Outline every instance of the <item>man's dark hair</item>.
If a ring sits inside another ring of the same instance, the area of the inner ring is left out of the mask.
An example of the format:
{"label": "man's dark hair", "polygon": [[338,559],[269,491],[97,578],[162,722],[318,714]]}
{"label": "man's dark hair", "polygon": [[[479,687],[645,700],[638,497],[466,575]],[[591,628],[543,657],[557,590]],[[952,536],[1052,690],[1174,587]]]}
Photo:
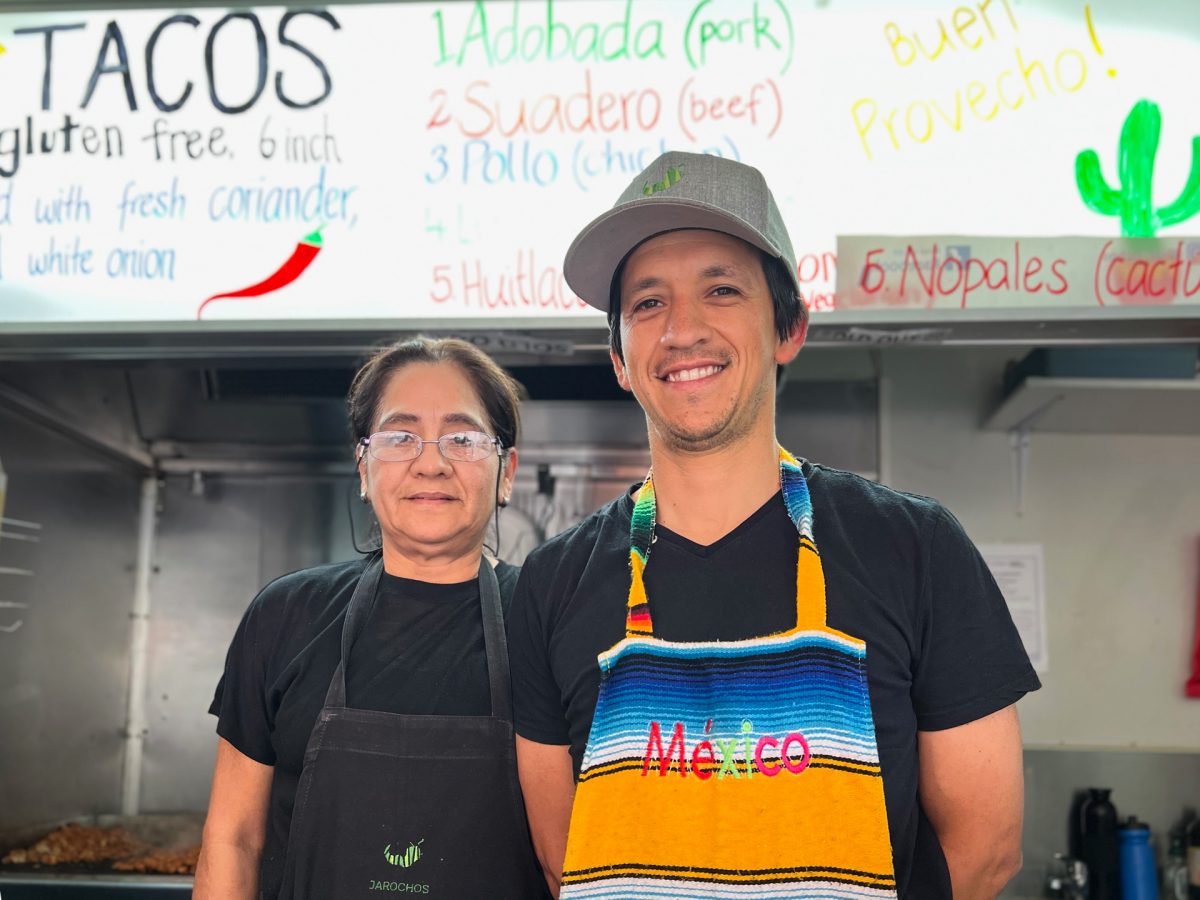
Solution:
{"label": "man's dark hair", "polygon": [[[783,260],[759,249],[760,258],[773,306],[776,332],[781,340],[787,340],[807,318],[807,311]],[[620,335],[620,320],[621,304],[620,283],[626,263],[633,252],[632,249],[617,267],[610,284],[609,306],[607,312],[610,346],[623,364],[624,358]]]}

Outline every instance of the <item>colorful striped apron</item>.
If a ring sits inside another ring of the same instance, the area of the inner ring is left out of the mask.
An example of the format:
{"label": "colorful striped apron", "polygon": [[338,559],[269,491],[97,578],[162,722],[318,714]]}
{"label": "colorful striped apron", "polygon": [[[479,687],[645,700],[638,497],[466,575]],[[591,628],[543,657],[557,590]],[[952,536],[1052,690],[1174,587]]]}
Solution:
{"label": "colorful striped apron", "polygon": [[[656,510],[653,483],[649,476],[636,496],[631,526],[631,578],[625,639],[598,657],[601,673],[599,696],[577,786],[563,874],[561,900],[614,900],[618,898],[890,898],[896,891],[883,788],[866,679],[865,643],[826,625],[823,569],[813,537],[811,497],[799,462],[780,447],[781,484],[787,509],[799,532],[796,628],[776,635],[734,642],[679,643],[655,638],[643,577],[653,535]],[[754,602],[754,598],[735,597],[730,603]]]}

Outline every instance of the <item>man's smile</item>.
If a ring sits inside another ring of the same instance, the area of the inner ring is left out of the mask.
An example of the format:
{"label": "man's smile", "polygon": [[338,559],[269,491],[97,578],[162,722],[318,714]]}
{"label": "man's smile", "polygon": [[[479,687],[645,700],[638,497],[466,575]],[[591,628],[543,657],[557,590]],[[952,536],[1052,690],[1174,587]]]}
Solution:
{"label": "man's smile", "polygon": [[696,381],[716,374],[723,370],[726,366],[717,364],[706,365],[673,370],[661,376],[662,380],[672,383]]}

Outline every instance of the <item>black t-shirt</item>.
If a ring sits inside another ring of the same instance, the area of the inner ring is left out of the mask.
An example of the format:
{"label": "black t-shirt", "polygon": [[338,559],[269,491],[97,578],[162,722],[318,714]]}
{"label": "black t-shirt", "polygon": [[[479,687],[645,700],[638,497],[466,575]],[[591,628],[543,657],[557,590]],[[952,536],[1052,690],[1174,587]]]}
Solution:
{"label": "black t-shirt", "polygon": [[[209,713],[218,716],[217,733],[243,754],[274,769],[261,871],[263,897],[274,898],[281,880],[292,811],[306,747],[340,657],[344,615],[367,559],[312,568],[283,576],[265,587],[249,606],[235,634]],[[352,707],[400,714],[486,716],[491,710],[478,581],[439,585],[384,574],[368,618],[352,648],[347,669],[347,704]],[[519,570],[502,562],[496,569],[503,609],[507,610]]]}
{"label": "black t-shirt", "polygon": [[[918,802],[917,730],[942,730],[971,722],[1009,705],[1040,686],[995,581],[956,519],[935,500],[897,492],[849,473],[804,462],[813,505],[813,529],[826,580],[828,626],[866,641],[868,681],[900,896],[932,900],[952,896],[942,849]],[[632,498],[627,493],[533,553],[525,562],[507,623],[517,732],[532,742],[569,746],[578,775],[596,703],[600,679],[596,656],[623,639],[629,583],[629,533]],[[739,526],[712,545],[701,546],[659,525],[644,578],[656,635],[672,641],[741,640],[794,628],[797,534],[779,493]]]}

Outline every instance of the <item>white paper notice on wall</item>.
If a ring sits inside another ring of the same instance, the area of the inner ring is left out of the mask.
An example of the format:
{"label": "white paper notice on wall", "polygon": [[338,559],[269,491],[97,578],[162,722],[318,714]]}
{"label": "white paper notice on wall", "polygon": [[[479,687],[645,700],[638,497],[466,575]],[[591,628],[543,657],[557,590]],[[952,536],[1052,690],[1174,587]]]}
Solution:
{"label": "white paper notice on wall", "polygon": [[1041,674],[1048,670],[1048,656],[1046,626],[1043,546],[1039,544],[986,544],[978,547],[1005,599],[1034,669]]}

